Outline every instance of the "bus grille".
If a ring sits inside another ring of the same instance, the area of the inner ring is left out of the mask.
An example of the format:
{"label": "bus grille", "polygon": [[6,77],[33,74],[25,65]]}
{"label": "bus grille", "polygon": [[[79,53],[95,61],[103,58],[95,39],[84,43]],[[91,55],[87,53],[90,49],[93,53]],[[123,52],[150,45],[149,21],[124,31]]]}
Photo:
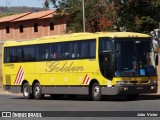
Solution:
{"label": "bus grille", "polygon": [[145,80],[147,81],[141,81],[141,83],[149,83],[149,80]]}
{"label": "bus grille", "polygon": [[140,83],[149,83],[149,80],[144,80],[146,81],[142,80],[144,81],[131,81],[129,82],[135,84]]}
{"label": "bus grille", "polygon": [[138,81],[131,81],[129,82],[134,84],[138,83]]}

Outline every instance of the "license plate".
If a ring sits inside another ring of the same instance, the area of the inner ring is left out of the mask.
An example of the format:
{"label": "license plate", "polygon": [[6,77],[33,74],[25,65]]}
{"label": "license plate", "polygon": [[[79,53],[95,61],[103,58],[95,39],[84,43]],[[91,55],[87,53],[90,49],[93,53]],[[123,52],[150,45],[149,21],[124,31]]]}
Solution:
{"label": "license plate", "polygon": [[142,90],[144,88],[142,87],[137,87],[137,90]]}

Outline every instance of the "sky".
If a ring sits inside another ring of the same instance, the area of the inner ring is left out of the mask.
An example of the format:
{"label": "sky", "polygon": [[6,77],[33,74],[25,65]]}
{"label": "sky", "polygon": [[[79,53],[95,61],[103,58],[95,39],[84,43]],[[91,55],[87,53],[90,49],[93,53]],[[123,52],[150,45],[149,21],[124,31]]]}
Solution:
{"label": "sky", "polygon": [[6,7],[19,6],[35,7],[39,7],[42,8],[43,6],[43,4],[44,0],[0,0],[0,6]]}

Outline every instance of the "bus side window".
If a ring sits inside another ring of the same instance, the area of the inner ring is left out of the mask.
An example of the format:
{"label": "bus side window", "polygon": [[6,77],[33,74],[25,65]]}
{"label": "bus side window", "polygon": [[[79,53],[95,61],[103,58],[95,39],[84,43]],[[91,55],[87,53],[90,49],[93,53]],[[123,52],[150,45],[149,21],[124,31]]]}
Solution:
{"label": "bus side window", "polygon": [[95,41],[90,41],[89,44],[89,57],[95,57],[96,51],[96,45]]}
{"label": "bus side window", "polygon": [[75,59],[73,58],[77,58],[79,53],[78,54],[79,50],[78,48],[79,42],[73,42],[70,44],[70,48],[71,58]]}
{"label": "bus side window", "polygon": [[44,59],[49,59],[49,49],[45,49],[45,54],[43,56]]}
{"label": "bus side window", "polygon": [[50,59],[51,56],[50,51],[50,44],[46,44],[42,45],[38,45],[36,48],[36,59],[42,61],[40,60]]}
{"label": "bus side window", "polygon": [[88,48],[88,42],[84,41],[82,42],[81,43],[81,52],[80,57],[82,58],[86,58],[88,55],[88,51],[89,53]]}
{"label": "bus side window", "polygon": [[52,57],[54,59],[58,59],[59,57],[58,52],[53,52]]}
{"label": "bus side window", "polygon": [[10,62],[10,48],[5,48],[4,51],[4,62],[6,63]]}
{"label": "bus side window", "polygon": [[21,47],[23,48],[23,61],[35,61],[36,60],[35,55],[35,47],[33,46],[25,46]]}
{"label": "bus side window", "polygon": [[22,48],[20,47],[12,47],[11,50],[11,62],[21,62],[22,60]]}
{"label": "bus side window", "polygon": [[74,53],[72,53],[72,58],[75,58],[76,57]]}
{"label": "bus side window", "polygon": [[96,53],[96,45],[95,40],[91,40],[87,41],[84,41],[80,42],[80,49],[79,47],[80,51],[80,54],[76,54],[81,58],[91,58],[95,57]]}

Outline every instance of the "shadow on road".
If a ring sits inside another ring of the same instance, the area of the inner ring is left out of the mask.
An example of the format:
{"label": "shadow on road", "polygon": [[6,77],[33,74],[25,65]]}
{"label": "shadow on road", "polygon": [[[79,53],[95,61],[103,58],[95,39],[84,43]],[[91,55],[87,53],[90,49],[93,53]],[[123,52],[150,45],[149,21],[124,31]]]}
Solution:
{"label": "shadow on road", "polygon": [[[149,100],[160,100],[160,95],[140,95],[136,98],[138,99],[133,100],[129,100],[124,96],[102,96],[102,100],[100,101],[114,101],[118,102],[129,101],[134,101]],[[72,101],[92,101],[91,97],[84,95],[79,95],[72,97],[66,96],[68,95],[61,96],[61,98],[51,97],[48,95],[46,96],[42,99],[40,100],[56,100],[65,101],[63,100]],[[23,97],[19,97],[15,96],[17,97],[13,96],[15,97],[12,96],[11,99],[24,99]],[[33,100],[35,99],[31,99],[29,100]]]}

